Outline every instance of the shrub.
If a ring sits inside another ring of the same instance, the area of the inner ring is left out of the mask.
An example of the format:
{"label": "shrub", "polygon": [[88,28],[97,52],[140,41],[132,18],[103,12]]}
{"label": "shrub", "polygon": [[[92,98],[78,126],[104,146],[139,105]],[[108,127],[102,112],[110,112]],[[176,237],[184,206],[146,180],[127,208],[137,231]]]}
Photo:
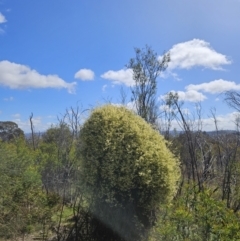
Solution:
{"label": "shrub", "polygon": [[[123,107],[118,107],[109,105],[94,109],[90,117],[85,123],[81,131],[80,136],[81,141],[79,151],[82,161],[82,180],[84,181],[86,189],[92,198],[92,204],[91,206],[94,217],[105,225],[106,229],[110,229],[119,235],[119,240],[139,240],[147,235],[148,231],[154,223],[155,219],[155,213],[161,203],[165,203],[169,202],[175,193],[179,176],[179,164],[177,160],[167,148],[166,143],[162,136],[156,131],[140,117]],[[109,236],[107,240],[112,240]]]}

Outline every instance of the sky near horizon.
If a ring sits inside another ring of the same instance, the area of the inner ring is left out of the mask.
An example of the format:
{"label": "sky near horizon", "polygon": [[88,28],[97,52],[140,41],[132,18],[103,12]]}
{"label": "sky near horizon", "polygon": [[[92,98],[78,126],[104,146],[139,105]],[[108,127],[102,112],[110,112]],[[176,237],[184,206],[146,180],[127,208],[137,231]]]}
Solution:
{"label": "sky near horizon", "polygon": [[117,104],[121,102],[120,87],[124,88],[130,102],[130,90],[134,83],[131,70],[125,67],[131,57],[135,57],[134,48],[143,48],[148,45],[161,56],[165,52],[170,52],[171,60],[167,69],[158,80],[158,90],[157,95],[161,109],[161,97],[170,91],[178,92],[180,99],[184,101],[184,108],[190,113],[194,112],[195,104],[200,102],[202,107],[203,129],[212,130],[214,125],[211,115],[211,110],[215,109],[220,129],[234,129],[235,110],[229,108],[223,100],[225,91],[232,90],[240,91],[240,56],[239,52],[240,34],[240,0],[170,0],[166,1],[160,0],[101,0],[75,1],[53,0],[49,1],[17,0],[0,0],[0,121],[15,121],[26,133],[30,132],[29,117],[33,112],[35,132],[44,131],[57,121],[57,116],[64,114],[66,109],[80,105],[84,110],[108,102]]}

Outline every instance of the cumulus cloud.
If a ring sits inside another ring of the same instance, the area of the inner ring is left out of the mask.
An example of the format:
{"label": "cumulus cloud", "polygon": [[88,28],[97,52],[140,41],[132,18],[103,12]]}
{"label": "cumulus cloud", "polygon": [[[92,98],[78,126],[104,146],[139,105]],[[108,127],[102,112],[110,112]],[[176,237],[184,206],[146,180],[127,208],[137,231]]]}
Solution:
{"label": "cumulus cloud", "polygon": [[[172,90],[171,92],[174,94],[177,93],[180,101],[196,102],[200,102],[205,100],[206,98],[207,100],[207,97],[201,93],[195,90],[188,90],[184,92],[185,91],[176,91]],[[160,95],[160,99],[164,99],[168,96],[166,95],[162,95],[161,97]]]}
{"label": "cumulus cloud", "polygon": [[[232,112],[225,115],[216,115],[216,118],[219,130],[236,130],[236,119],[240,117],[238,112]],[[215,130],[215,125],[214,121],[212,117],[208,117],[210,118],[204,118],[202,119],[203,125],[203,129],[207,131],[210,131]]]}
{"label": "cumulus cloud", "polygon": [[[216,118],[219,130],[236,130],[236,119],[239,118],[239,113],[236,112],[232,112],[225,115],[220,115],[216,114]],[[214,120],[210,115],[209,117],[203,118],[201,119],[202,125],[202,130],[205,131],[215,131],[216,129]],[[173,120],[171,124],[171,129],[172,131],[175,127],[178,130],[182,130],[177,120]],[[191,122],[194,126],[194,122],[191,121]],[[191,115],[189,114],[190,117],[191,119]],[[161,123],[162,125],[165,123]],[[197,129],[197,124],[196,127]],[[196,121],[198,121],[197,119]]]}
{"label": "cumulus cloud", "polygon": [[220,93],[231,90],[240,90],[240,84],[236,84],[236,83],[232,81],[228,81],[221,79],[217,80],[211,81],[209,82],[196,85],[193,84],[186,86],[186,90],[189,91],[202,91],[208,93],[215,94]]}
{"label": "cumulus cloud", "polygon": [[80,69],[79,71],[75,73],[74,77],[77,79],[80,79],[84,81],[89,80],[94,80],[94,72],[92,70],[88,69]]}
{"label": "cumulus cloud", "polygon": [[194,39],[192,40],[174,45],[170,50],[170,54],[171,60],[168,68],[171,69],[169,70],[178,68],[181,69],[190,69],[196,66],[198,66],[215,70],[222,69],[223,64],[224,65],[231,64],[231,61],[224,55],[215,51],[210,45],[209,43],[199,39]]}
{"label": "cumulus cloud", "polygon": [[120,69],[122,70],[114,71],[112,70],[108,71],[101,75],[101,78],[109,80],[116,84],[125,84],[127,86],[133,86],[134,84],[133,76],[133,72],[132,69]]}
{"label": "cumulus cloud", "polygon": [[0,24],[6,22],[7,22],[7,21],[4,15],[0,12]]}
{"label": "cumulus cloud", "polygon": [[0,85],[6,86],[15,89],[39,88],[56,88],[58,89],[63,88],[67,89],[69,93],[73,93],[75,92],[75,88],[76,82],[68,83],[63,80],[56,75],[43,75],[39,74],[36,70],[31,69],[27,66],[7,61],[0,61]]}
{"label": "cumulus cloud", "polygon": [[[205,95],[200,92],[203,92],[213,94],[219,94],[228,91],[232,90],[239,91],[240,89],[240,84],[236,84],[236,83],[232,81],[228,81],[220,79],[218,80],[211,81],[207,83],[197,84],[198,85],[191,84],[185,87],[185,91],[170,91],[173,93],[177,93],[179,97],[179,100],[183,101],[196,102],[200,102],[208,98]],[[166,97],[165,94],[164,96],[160,96],[161,99]],[[216,98],[215,100],[217,101],[220,99]]]}

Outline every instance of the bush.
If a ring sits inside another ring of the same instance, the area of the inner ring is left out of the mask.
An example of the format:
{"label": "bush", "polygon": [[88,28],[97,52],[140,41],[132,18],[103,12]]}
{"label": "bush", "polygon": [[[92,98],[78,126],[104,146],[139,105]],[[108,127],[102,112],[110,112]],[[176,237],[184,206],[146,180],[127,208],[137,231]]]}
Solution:
{"label": "bush", "polygon": [[147,235],[149,229],[153,226],[155,219],[155,213],[160,204],[169,202],[175,193],[179,176],[179,163],[170,151],[166,148],[166,143],[162,136],[156,131],[140,117],[123,107],[119,107],[107,105],[94,110],[89,118],[85,123],[81,131],[80,136],[81,143],[79,150],[82,161],[82,180],[84,181],[86,189],[92,200],[91,208],[94,216],[109,228],[119,235],[119,240],[139,240]]}

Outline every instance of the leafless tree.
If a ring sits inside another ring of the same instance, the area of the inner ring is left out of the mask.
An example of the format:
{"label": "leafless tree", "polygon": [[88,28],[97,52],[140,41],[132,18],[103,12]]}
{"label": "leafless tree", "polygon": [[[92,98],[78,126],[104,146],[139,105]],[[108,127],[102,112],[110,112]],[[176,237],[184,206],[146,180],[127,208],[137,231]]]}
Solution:
{"label": "leafless tree", "polygon": [[240,190],[239,191],[240,180],[239,176],[240,172],[239,165],[239,159],[240,135],[239,128],[240,120],[237,116],[235,122],[236,130],[232,132],[228,132],[220,131],[218,126],[218,122],[215,111],[212,111],[212,115],[215,124],[216,134],[213,141],[217,149],[216,156],[216,172],[218,175],[218,184],[221,189],[222,193],[222,200],[226,200],[227,207],[235,210],[235,211],[239,210],[240,206],[240,199],[238,198]]}
{"label": "leafless tree", "polygon": [[229,106],[233,108],[239,112],[240,112],[240,93],[236,91],[227,91],[225,94],[225,100]]}
{"label": "leafless tree", "polygon": [[177,93],[170,93],[166,96],[166,100],[165,102],[169,109],[173,109],[174,117],[178,124],[181,129],[181,133],[178,138],[181,144],[181,148],[180,152],[183,169],[183,178],[186,174],[188,181],[192,181],[197,184],[198,190],[199,191],[203,190],[204,184],[208,181],[213,177],[212,170],[214,159],[212,152],[212,148],[208,136],[203,132],[201,106],[198,102],[195,107],[195,113],[190,114],[184,111],[183,105],[184,103],[180,101]]}

